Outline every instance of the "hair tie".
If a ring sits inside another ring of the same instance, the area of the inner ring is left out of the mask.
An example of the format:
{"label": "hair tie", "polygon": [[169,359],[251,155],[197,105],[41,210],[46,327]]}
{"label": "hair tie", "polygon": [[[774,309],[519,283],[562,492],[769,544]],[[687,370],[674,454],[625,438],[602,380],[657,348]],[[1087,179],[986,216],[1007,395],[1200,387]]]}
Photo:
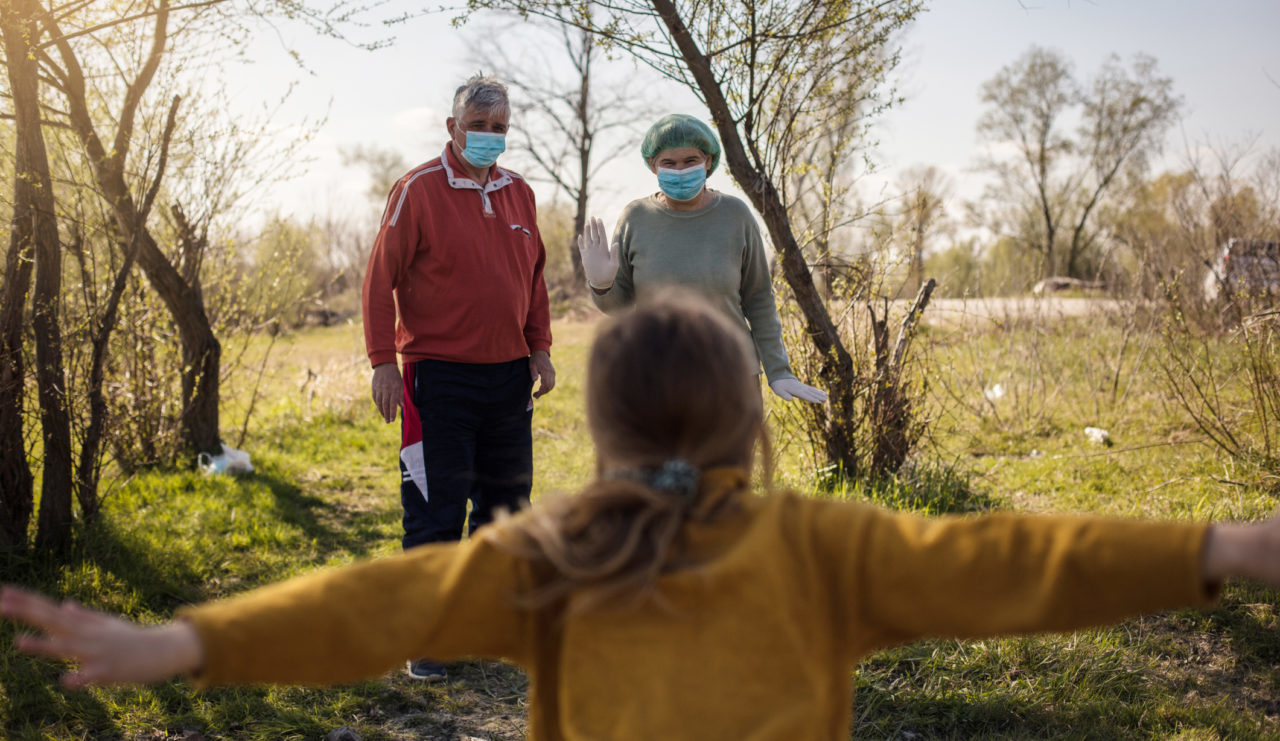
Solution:
{"label": "hair tie", "polygon": [[660,467],[635,470],[622,470],[609,473],[608,478],[627,478],[635,480],[657,490],[671,492],[691,501],[697,493],[700,471],[696,466],[682,459],[672,459],[665,462]]}

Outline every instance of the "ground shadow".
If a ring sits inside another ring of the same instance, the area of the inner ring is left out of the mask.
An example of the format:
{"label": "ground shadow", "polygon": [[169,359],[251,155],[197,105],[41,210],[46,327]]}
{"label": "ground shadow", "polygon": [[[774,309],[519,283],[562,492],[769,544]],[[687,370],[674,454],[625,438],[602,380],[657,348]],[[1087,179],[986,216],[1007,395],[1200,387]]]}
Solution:
{"label": "ground shadow", "polygon": [[3,655],[0,665],[0,685],[3,697],[3,726],[5,739],[48,739],[49,727],[64,728],[68,736],[98,739],[119,739],[123,736],[109,709],[91,692],[63,689],[58,683],[58,676],[68,668],[64,664],[25,657],[15,653],[13,649],[14,630],[12,625],[6,623],[0,630],[0,651]]}
{"label": "ground shadow", "polygon": [[[252,480],[266,485],[273,496],[276,517],[286,524],[296,527],[308,538],[313,540],[323,552],[344,551],[358,558],[367,556],[388,542],[385,534],[379,531],[380,516],[377,512],[351,511],[321,497],[304,491],[296,482],[271,473],[254,473]],[[248,479],[240,484],[247,487]]]}

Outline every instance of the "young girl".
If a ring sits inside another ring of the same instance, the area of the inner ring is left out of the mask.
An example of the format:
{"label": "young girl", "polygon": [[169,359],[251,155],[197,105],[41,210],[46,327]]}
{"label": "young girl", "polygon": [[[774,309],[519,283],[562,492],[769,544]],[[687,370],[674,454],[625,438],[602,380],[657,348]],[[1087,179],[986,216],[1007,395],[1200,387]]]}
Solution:
{"label": "young girl", "polygon": [[815,500],[791,494],[751,495],[748,479],[754,445],[762,436],[762,410],[751,347],[744,331],[699,298],[668,295],[607,322],[588,361],[587,413],[597,449],[598,478],[578,495],[552,499],[489,527],[465,543],[424,546],[393,557],[314,574],[181,612],[170,625],[144,627],[84,608],[6,587],[0,602],[3,614],[44,631],[18,640],[19,650],[80,662],[64,683],[153,682],[184,674],[200,685],[240,682],[331,683],[378,675],[412,656],[503,658],[524,667],[530,675],[530,739],[846,739],[850,723],[851,671],[860,658],[878,649],[927,636],[972,637],[1082,628],[1153,610],[1210,603],[1222,579],[1242,575],[1280,586],[1280,520],[1253,525],[1164,524],[1071,517],[996,515],[973,518],[924,519],[860,504]]}

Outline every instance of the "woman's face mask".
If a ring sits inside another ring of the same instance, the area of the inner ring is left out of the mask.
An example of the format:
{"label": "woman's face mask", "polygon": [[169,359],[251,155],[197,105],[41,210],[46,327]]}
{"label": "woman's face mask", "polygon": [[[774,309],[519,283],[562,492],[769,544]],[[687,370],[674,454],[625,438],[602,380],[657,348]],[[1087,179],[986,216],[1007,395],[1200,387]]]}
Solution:
{"label": "woman's face mask", "polygon": [[505,134],[497,133],[473,131],[466,131],[465,136],[466,143],[461,153],[462,157],[474,167],[487,167],[495,163],[499,155],[505,151]]}
{"label": "woman's face mask", "polygon": [[693,166],[682,169],[657,168],[657,175],[659,186],[663,193],[673,200],[680,201],[687,201],[697,197],[702,190],[706,180],[706,167],[703,162]]}

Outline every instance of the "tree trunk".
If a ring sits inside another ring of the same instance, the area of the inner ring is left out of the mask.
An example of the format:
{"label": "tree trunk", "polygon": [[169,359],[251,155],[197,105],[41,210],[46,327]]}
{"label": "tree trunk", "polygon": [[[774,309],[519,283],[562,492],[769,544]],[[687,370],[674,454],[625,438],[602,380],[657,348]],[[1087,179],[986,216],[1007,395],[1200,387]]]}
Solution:
{"label": "tree trunk", "polygon": [[14,205],[16,228],[13,237],[28,241],[35,263],[35,279],[32,300],[32,326],[36,350],[36,376],[41,417],[43,448],[42,484],[36,547],[59,550],[67,544],[71,535],[73,465],[59,317],[62,267],[52,182],[39,114],[39,72],[35,56],[27,45],[38,43],[40,28],[32,19],[38,9],[31,0],[14,3],[4,25],[6,56],[14,112],[16,160]]}
{"label": "tree trunk", "polygon": [[592,32],[583,28],[578,69],[580,82],[575,111],[579,128],[578,133],[579,139],[577,148],[579,171],[578,183],[575,200],[574,236],[569,246],[576,286],[585,286],[586,279],[577,242],[584,232],[587,215],[590,172],[590,161],[593,144],[593,131],[590,102],[590,71],[594,46]]}
{"label": "tree trunk", "polygon": [[914,428],[911,395],[905,392],[903,385],[903,373],[907,349],[914,334],[918,319],[926,307],[937,282],[930,279],[919,288],[913,304],[901,324],[893,352],[889,353],[888,308],[886,304],[884,317],[877,317],[873,307],[868,304],[872,322],[875,353],[876,374],[871,393],[871,422],[874,433],[868,473],[873,477],[885,476],[898,472],[918,437],[918,431]]}
{"label": "tree trunk", "polygon": [[192,460],[200,452],[215,454],[221,453],[219,427],[220,362],[221,349],[205,312],[198,271],[199,257],[207,247],[207,236],[196,231],[179,206],[173,205],[170,210],[178,227],[185,277],[174,268],[157,247],[145,225],[139,227],[139,258],[152,284],[167,304],[178,327],[183,350],[182,394],[183,404],[182,444]]}
{"label": "tree trunk", "polygon": [[[40,143],[39,152],[34,154],[42,160],[43,167],[37,202],[40,214],[37,218],[35,282],[32,316],[36,350],[36,372],[43,437],[42,487],[35,545],[42,550],[62,550],[69,543],[71,535],[73,487],[73,459],[71,446],[70,423],[59,319],[61,294],[62,252],[55,219],[52,187],[39,128],[33,138]],[[37,175],[37,170],[29,170],[28,174]]]}
{"label": "tree trunk", "polygon": [[[90,371],[87,390],[90,415],[81,444],[76,480],[76,496],[80,506],[81,516],[86,523],[91,522],[97,517],[100,502],[98,488],[101,465],[101,453],[108,409],[103,387],[110,336],[116,325],[119,305],[127,285],[129,274],[132,270],[136,249],[126,245],[125,257],[113,278],[112,288],[98,326],[90,337],[91,350]],[[77,249],[77,255],[81,262],[82,278],[87,285],[90,281],[81,240],[77,239],[72,242]]]}
{"label": "tree trunk", "polygon": [[910,271],[911,286],[913,290],[918,291],[924,284],[923,266],[924,232],[925,226],[923,216],[919,216],[916,221],[913,237]]}
{"label": "tree trunk", "polygon": [[923,260],[924,238],[927,223],[931,215],[931,210],[928,198],[924,192],[924,182],[917,182],[913,196],[914,200],[910,211],[912,224],[911,249],[909,272],[909,290],[918,291],[923,284]]}
{"label": "tree trunk", "polygon": [[24,434],[23,404],[25,393],[25,365],[23,351],[23,329],[25,318],[25,298],[29,289],[32,267],[30,235],[24,233],[24,225],[29,225],[30,219],[16,218],[23,198],[15,197],[15,217],[11,226],[10,246],[6,256],[3,296],[0,300],[0,550],[8,550],[24,546],[34,502],[34,482],[25,447]]}
{"label": "tree trunk", "polygon": [[0,39],[3,43],[10,92],[14,101],[16,148],[13,210],[9,248],[6,255],[3,296],[0,300],[0,548],[11,549],[25,546],[34,500],[34,484],[24,440],[25,363],[23,337],[26,315],[26,301],[33,271],[36,228],[39,217],[34,182],[26,175],[31,169],[31,153],[26,144],[32,126],[39,127],[38,110],[32,104],[38,98],[36,64],[29,56],[28,42],[34,35],[32,24],[21,22],[21,7],[7,4],[0,5]]}
{"label": "tree trunk", "polygon": [[1056,268],[1055,264],[1056,256],[1055,244],[1056,238],[1056,230],[1051,220],[1046,221],[1046,238],[1044,250],[1044,260],[1042,274],[1042,278],[1050,278],[1056,275]]}
{"label": "tree trunk", "polygon": [[[588,211],[591,146],[591,137],[589,99],[589,65],[590,46],[584,49],[584,67],[581,76],[581,83],[576,111],[580,128],[578,152],[579,176],[575,199],[574,231],[568,247],[575,279],[575,287],[579,289],[586,286],[586,277],[577,243],[584,233]],[[589,34],[584,33],[584,45],[589,44]]]}
{"label": "tree trunk", "polygon": [[1039,154],[1033,171],[1036,177],[1036,184],[1041,214],[1045,225],[1044,260],[1042,278],[1049,278],[1055,276],[1055,245],[1057,233],[1057,224],[1050,203],[1049,190],[1049,163],[1047,157],[1049,123],[1042,127],[1039,142]]}
{"label": "tree trunk", "polygon": [[[587,218],[588,198],[586,187],[582,187],[578,191],[576,201],[576,208],[574,220],[574,233],[568,246],[571,258],[575,280],[575,286],[580,287],[585,286],[586,278],[577,241],[584,232]],[[583,157],[585,171],[586,157]]]}

